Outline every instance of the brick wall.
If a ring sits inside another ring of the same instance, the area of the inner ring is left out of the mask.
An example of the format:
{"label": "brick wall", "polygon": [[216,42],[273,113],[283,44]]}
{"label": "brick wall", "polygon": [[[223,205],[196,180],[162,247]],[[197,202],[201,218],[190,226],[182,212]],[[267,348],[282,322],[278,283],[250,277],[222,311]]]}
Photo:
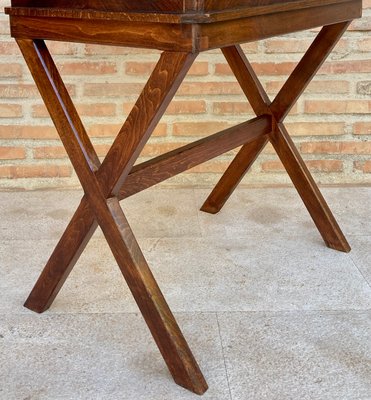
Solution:
{"label": "brick wall", "polygon": [[[371,0],[364,0],[364,18],[354,22],[329,59],[288,117],[287,126],[317,181],[328,184],[371,183],[371,120],[370,116],[371,94]],[[9,35],[7,17],[0,13],[0,188],[31,188],[77,186],[78,182],[16,45]],[[50,43],[50,47],[99,155],[103,157],[159,56],[159,52],[89,45]],[[142,161],[204,136],[243,121],[252,116],[252,111],[219,51],[212,51],[199,56],[190,73],[141,156]],[[245,45],[244,48],[271,97],[276,93],[316,34],[312,31]],[[290,181],[269,145],[252,169],[251,174],[243,181],[247,184],[281,184]],[[205,185],[216,181],[233,156],[234,151],[170,180],[167,184],[190,184]],[[1,7],[9,2],[0,0]]]}

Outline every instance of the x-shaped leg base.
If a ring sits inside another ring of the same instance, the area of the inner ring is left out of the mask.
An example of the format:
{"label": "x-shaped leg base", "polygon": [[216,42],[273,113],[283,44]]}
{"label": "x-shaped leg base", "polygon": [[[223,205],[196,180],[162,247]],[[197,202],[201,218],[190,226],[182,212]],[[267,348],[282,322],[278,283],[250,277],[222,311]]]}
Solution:
{"label": "x-shaped leg base", "polygon": [[175,381],[180,385],[200,395],[207,390],[207,384],[163,296],[145,260],[119,204],[118,194],[135,161],[184,77],[196,56],[192,54],[180,53],[163,53],[152,75],[104,161],[101,165],[44,42],[19,39],[18,43],[60,136],[83,187],[85,194],[77,210],[25,305],[27,307],[38,312],[44,311],[50,304],[99,223],[101,228],[119,266]]}
{"label": "x-shaped leg base", "polygon": [[224,48],[223,52],[229,64],[238,80],[256,115],[268,114],[272,116],[273,128],[269,136],[253,143],[244,145],[203,205],[200,210],[211,213],[218,213],[265,146],[269,139],[287,171],[328,247],[345,252],[351,251],[349,245],[311,175],[282,122],[332,50],[350,23],[346,22],[324,27],[295,69],[272,103],[269,99],[252,68],[239,46]]}
{"label": "x-shaped leg base", "polygon": [[201,209],[213,213],[220,210],[227,199],[266,144],[270,140],[278,153],[328,246],[343,251],[350,251],[348,244],[284,127],[282,121],[347,27],[348,22],[324,27],[313,44],[279,93],[272,104],[269,100],[247,60],[237,45],[222,50],[256,114],[256,118],[133,167],[135,162],[197,55],[177,52],[164,52],[142,92],[103,162],[100,162],[55,65],[43,41],[21,39],[17,41],[55,125],[84,190],[84,195],[79,206],[25,303],[26,307],[37,312],[42,312],[49,308],[98,225],[100,226],[119,266],[175,381],[180,385],[198,394],[206,392],[207,384],[146,262],[119,204],[120,200],[234,148],[243,147]]}

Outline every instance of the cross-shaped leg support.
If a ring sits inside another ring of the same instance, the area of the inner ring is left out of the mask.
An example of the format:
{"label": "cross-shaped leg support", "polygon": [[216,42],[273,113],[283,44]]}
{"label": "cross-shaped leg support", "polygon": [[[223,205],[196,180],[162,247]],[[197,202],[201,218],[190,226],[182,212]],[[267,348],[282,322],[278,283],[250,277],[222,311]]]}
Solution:
{"label": "cross-shaped leg support", "polygon": [[163,53],[150,79],[104,161],[101,165],[51,57],[43,41],[18,40],[18,43],[61,138],[82,185],[85,193],[80,205],[25,305],[33,310],[41,312],[47,308],[58,291],[98,224],[101,228],[119,266],[175,381],[180,385],[201,395],[207,388],[207,384],[144,258],[121,208],[117,196],[135,161],[191,65],[196,55],[183,53]]}
{"label": "cross-shaped leg support", "polygon": [[324,27],[319,34],[272,103],[270,101],[252,68],[239,46],[233,46],[222,49],[229,64],[251,105],[256,115],[271,114],[273,123],[273,128],[269,138],[264,138],[251,144],[245,144],[236,156],[216,186],[203,205],[200,210],[211,213],[217,213],[223,206],[236,187],[267,143],[270,140],[300,195],[328,247],[349,253],[350,247],[311,175],[282,122],[298,99],[349,25],[349,21]]}
{"label": "cross-shaped leg support", "polygon": [[98,225],[100,226],[119,266],[174,379],[180,385],[198,394],[204,393],[208,386],[145,260],[119,204],[120,200],[237,147],[243,147],[203,206],[202,210],[213,213],[218,212],[266,144],[270,139],[328,246],[343,251],[350,251],[348,244],[282,123],[285,117],[349,24],[342,23],[324,27],[272,104],[268,98],[249,63],[237,45],[222,50],[256,114],[256,118],[197,141],[133,167],[135,162],[197,55],[178,52],[164,52],[102,164],[97,156],[56,67],[43,41],[39,40],[19,39],[17,41],[55,125],[84,190],[84,195],[79,206],[25,303],[25,307],[40,313],[49,308]]}

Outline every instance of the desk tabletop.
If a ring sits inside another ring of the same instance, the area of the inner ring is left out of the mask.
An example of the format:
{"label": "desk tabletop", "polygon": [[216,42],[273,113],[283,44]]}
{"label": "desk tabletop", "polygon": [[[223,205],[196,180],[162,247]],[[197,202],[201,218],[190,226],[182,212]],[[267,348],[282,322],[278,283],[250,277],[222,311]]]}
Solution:
{"label": "desk tabletop", "polygon": [[171,23],[206,23],[222,21],[293,10],[308,9],[312,7],[346,3],[351,0],[159,0],[155,1],[145,0],[55,0],[11,0],[12,8],[7,8],[6,12],[11,15],[55,17],[107,19]]}

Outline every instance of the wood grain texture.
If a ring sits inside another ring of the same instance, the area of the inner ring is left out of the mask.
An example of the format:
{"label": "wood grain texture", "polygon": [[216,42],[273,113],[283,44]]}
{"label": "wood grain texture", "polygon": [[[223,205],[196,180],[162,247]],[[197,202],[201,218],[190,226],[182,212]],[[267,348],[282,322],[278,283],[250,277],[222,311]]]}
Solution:
{"label": "wood grain texture", "polygon": [[277,121],[280,122],[286,117],[299,98],[325,61],[348,27],[351,21],[344,22],[323,27],[310,47],[283,86],[274,100],[271,106],[271,110]]}
{"label": "wood grain texture", "polygon": [[[198,394],[205,393],[207,384],[163,296],[142,254],[116,197],[107,198],[95,172],[91,167],[89,158],[80,139],[86,134],[69,97],[47,49],[43,41],[19,40],[18,44],[27,63],[56,127],[65,148],[79,178],[91,211],[101,228],[125,279],[175,381],[180,385]],[[169,101],[191,64],[192,58],[187,54],[181,53],[170,58],[166,53],[162,56],[149,83],[152,94],[145,104],[141,104],[146,110],[153,110],[150,100],[154,95],[159,104],[161,110],[163,102]],[[124,166],[131,163],[134,155],[139,154],[139,148],[145,144],[145,138],[148,132],[145,122],[135,132],[131,132],[129,143],[121,142],[121,148],[114,147],[114,151],[119,151],[120,155],[110,153],[115,162],[120,162]],[[88,235],[94,227],[94,224],[79,245],[77,255],[84,244]],[[115,179],[107,184],[114,185]],[[153,121],[150,116],[147,121]],[[72,260],[68,257],[70,266]],[[166,92],[161,95],[162,89]],[[102,164],[101,168],[107,168]],[[123,146],[126,150],[122,151]]]}
{"label": "wood grain texture", "polygon": [[29,7],[20,7],[6,8],[6,13],[11,15],[11,32],[13,37],[55,40],[135,47],[152,48],[169,51],[197,52],[275,36],[352,19],[361,16],[362,8],[362,0],[298,0],[296,1],[280,1],[269,4],[262,2],[258,5],[207,12],[183,13],[175,11],[167,12],[101,11],[74,7],[61,9],[54,7],[45,8]]}
{"label": "wood grain texture", "polygon": [[260,142],[262,140],[267,141],[272,129],[272,123],[270,115],[265,115],[260,117],[238,125],[212,135],[189,144],[143,163],[134,166],[127,179],[121,189],[118,198],[123,199],[161,182],[189,169],[194,167],[246,143]]}
{"label": "wood grain texture", "polygon": [[171,51],[196,52],[196,48],[195,37],[192,31],[192,25],[184,26],[177,24],[164,24],[144,22],[124,22],[107,19],[103,20],[89,19],[54,18],[11,16],[10,19],[12,36],[19,39],[28,38],[72,42],[119,46],[124,46],[140,48],[150,48]]}
{"label": "wood grain texture", "polygon": [[[281,121],[287,113],[286,106],[289,110],[313,77],[345,30],[350,22],[344,22],[323,28],[315,41],[296,68],[278,95],[280,107],[273,108],[275,101],[271,103],[252,67],[238,45],[226,48],[222,51],[256,114],[269,113],[272,117],[275,128],[272,132],[270,140],[291,178],[327,246],[340,251],[349,252],[350,246],[336,221],[300,155]],[[221,209],[240,181],[246,173],[261,150],[256,147],[249,150],[250,144],[246,144],[233,161],[203,205],[200,210],[211,213],[216,213]],[[246,156],[245,165],[242,157]]]}
{"label": "wood grain texture", "polygon": [[[215,214],[219,212],[253,164],[267,143],[269,138],[264,138],[254,143],[246,143],[236,156],[220,179],[202,206],[200,210],[208,213]],[[271,114],[270,107],[270,100],[247,59],[240,46],[232,46],[221,49],[240,86],[257,116]]]}
{"label": "wood grain texture", "polygon": [[219,212],[237,187],[238,185],[249,170],[270,139],[264,137],[252,143],[248,143],[243,146],[237,154],[210,194],[201,207],[200,210],[211,214],[215,214]]}
{"label": "wood grain texture", "polygon": [[318,6],[307,9],[302,8],[289,11],[258,15],[252,18],[240,19],[233,19],[215,23],[203,24],[199,24],[199,45],[198,50],[203,51],[212,49],[225,47],[237,44],[260,40],[271,37],[313,28],[351,20],[361,16],[362,10],[362,4],[361,0],[352,0],[344,3],[340,3]]}
{"label": "wood grain texture", "polygon": [[327,246],[332,249],[344,252],[349,252],[351,248],[326,202],[313,178],[310,173],[285,127],[282,123],[278,123],[271,136],[270,140],[284,166],[304,203]]}
{"label": "wood grain texture", "polygon": [[[12,0],[12,7],[5,10],[10,16],[11,33],[17,41],[85,192],[80,204],[27,300],[24,306],[41,313],[50,306],[98,225],[100,226],[124,277],[175,381],[195,393],[202,394],[208,388],[205,380],[151,272],[118,201],[236,147],[243,146],[201,209],[210,212],[218,212],[269,140],[272,143],[327,245],[340,251],[349,251],[350,247],[282,122],[287,114],[343,33],[351,20],[361,15],[362,0],[160,0],[156,1],[104,0]],[[165,50],[103,162],[100,162],[57,69],[44,43],[44,39],[86,43],[153,48]],[[220,46],[239,83],[258,117],[135,166],[135,162],[199,52]],[[238,44],[315,27],[326,25],[275,99],[272,104]]]}
{"label": "wood grain texture", "polygon": [[231,11],[235,13],[239,12],[241,16],[246,16],[245,12],[248,10],[255,15],[301,8],[309,8],[318,5],[324,5],[338,3],[348,1],[346,0],[158,0],[154,1],[146,0],[135,1],[129,0],[55,0],[52,2],[49,0],[12,0],[11,5],[15,8],[40,9],[96,11],[118,13],[143,14],[191,14],[192,18],[196,18],[201,15],[207,18],[214,14],[217,17]]}

